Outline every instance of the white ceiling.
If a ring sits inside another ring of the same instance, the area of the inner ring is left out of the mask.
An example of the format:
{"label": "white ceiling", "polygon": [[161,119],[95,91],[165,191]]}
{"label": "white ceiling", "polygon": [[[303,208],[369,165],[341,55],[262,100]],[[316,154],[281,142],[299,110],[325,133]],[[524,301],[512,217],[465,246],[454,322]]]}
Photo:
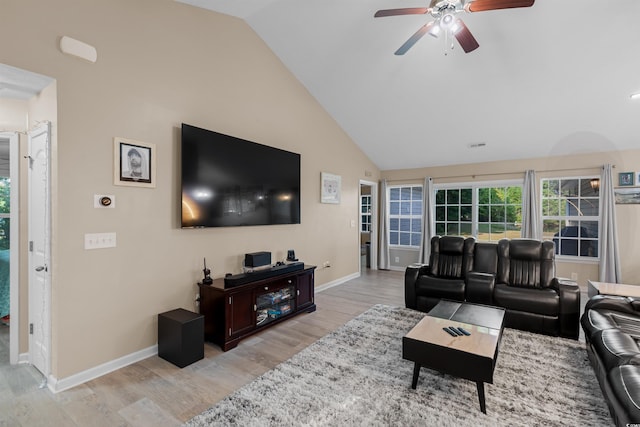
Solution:
{"label": "white ceiling", "polygon": [[[480,48],[466,55],[456,42],[453,50],[448,49],[443,40],[425,36],[404,57],[393,54],[420,26],[432,19],[427,15],[373,18],[375,11],[381,9],[429,6],[429,0],[177,0],[185,3],[242,18],[255,31],[344,130],[382,170],[626,149],[640,147],[640,100],[632,101],[629,95],[640,90],[640,0],[537,0],[533,7],[463,14],[462,18],[479,43]],[[469,149],[468,144],[487,143],[484,148]]]}

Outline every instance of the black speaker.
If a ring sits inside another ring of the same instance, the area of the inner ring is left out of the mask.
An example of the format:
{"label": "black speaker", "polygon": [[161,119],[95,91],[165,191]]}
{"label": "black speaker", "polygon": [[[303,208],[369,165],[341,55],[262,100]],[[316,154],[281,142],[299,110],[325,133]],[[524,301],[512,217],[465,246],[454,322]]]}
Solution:
{"label": "black speaker", "polygon": [[291,249],[287,251],[287,261],[298,261],[298,260],[295,256],[295,251],[292,249]]}
{"label": "black speaker", "polygon": [[249,253],[245,254],[245,259],[244,263],[245,267],[258,267],[271,264],[271,252],[256,252],[254,253]]}

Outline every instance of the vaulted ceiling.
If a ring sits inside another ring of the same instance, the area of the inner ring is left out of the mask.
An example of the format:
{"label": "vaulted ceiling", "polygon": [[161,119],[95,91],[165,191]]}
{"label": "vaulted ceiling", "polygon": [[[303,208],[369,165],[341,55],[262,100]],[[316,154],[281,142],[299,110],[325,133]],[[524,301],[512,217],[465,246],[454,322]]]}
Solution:
{"label": "vaulted ceiling", "polygon": [[374,18],[374,13],[380,9],[429,6],[429,0],[177,0],[185,3],[241,18],[254,30],[362,150],[383,170],[627,149],[640,147],[640,100],[631,100],[630,95],[640,90],[640,0],[537,0],[532,7],[468,13],[460,15],[481,46],[467,55],[455,41],[425,36],[402,57],[393,54],[416,30],[432,19],[427,15],[417,15]]}

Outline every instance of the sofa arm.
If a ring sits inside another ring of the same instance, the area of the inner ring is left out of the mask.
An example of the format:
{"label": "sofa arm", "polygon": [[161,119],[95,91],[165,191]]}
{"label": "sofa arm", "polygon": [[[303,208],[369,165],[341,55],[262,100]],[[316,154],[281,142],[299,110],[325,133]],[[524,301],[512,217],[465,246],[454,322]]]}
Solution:
{"label": "sofa arm", "polygon": [[468,272],[465,279],[465,297],[466,301],[480,304],[493,305],[493,295],[495,284],[495,275],[490,273],[475,272]]}
{"label": "sofa arm", "polygon": [[405,304],[407,308],[417,309],[416,289],[416,285],[419,275],[426,274],[429,269],[427,264],[412,264],[406,267],[405,274]]}
{"label": "sofa arm", "polygon": [[579,335],[580,315],[580,290],[578,284],[572,281],[556,278],[553,282],[553,286],[559,295],[560,301],[560,313],[559,317],[560,323],[560,335],[564,337],[578,339]]}
{"label": "sofa arm", "polygon": [[637,304],[632,298],[623,296],[601,295],[595,295],[587,301],[585,308],[585,312],[591,309],[599,309],[612,310],[624,313],[637,314],[635,307]]}

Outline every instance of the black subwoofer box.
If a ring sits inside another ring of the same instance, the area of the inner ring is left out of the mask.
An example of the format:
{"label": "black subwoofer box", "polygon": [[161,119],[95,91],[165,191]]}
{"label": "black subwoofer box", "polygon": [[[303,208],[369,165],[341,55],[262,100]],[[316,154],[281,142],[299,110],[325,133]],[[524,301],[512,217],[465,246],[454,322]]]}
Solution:
{"label": "black subwoofer box", "polygon": [[158,356],[168,361],[181,368],[204,358],[204,316],[184,309],[176,309],[158,315]]}

